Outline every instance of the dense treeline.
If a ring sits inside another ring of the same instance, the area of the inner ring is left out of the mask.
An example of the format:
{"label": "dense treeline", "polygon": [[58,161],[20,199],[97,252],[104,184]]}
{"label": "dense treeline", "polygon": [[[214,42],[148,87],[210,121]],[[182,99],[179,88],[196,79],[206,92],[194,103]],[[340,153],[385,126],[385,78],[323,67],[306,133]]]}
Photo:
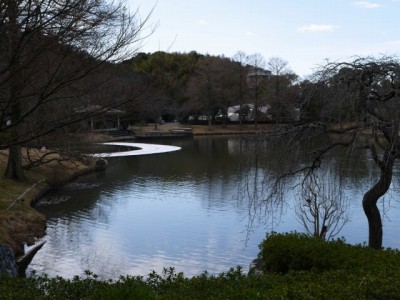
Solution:
{"label": "dense treeline", "polygon": [[[10,154],[6,177],[24,180],[20,159],[20,148],[50,135],[53,142],[58,139],[53,135],[104,127],[124,127],[134,122],[187,121],[208,121],[210,127],[213,122],[266,122],[321,121],[340,124],[363,119],[363,103],[352,101],[359,91],[356,81],[368,81],[368,77],[358,79],[357,74],[364,76],[363,69],[369,68],[368,62],[356,65],[349,63],[337,64],[339,68],[332,70],[327,65],[307,80],[300,80],[289,67],[287,61],[278,57],[271,57],[268,61],[259,53],[248,55],[240,51],[232,58],[200,54],[193,51],[189,53],[174,53],[158,52],[150,54],[136,52],[136,47],[143,38],[142,32],[150,17],[140,18],[137,12],[128,14],[122,2],[111,3],[104,0],[69,1],[63,4],[53,0],[27,1],[2,1],[0,15],[0,147],[9,148]],[[379,74],[381,81],[374,88],[390,90],[398,73],[394,68],[382,69]],[[374,64],[387,65],[385,59]],[[349,81],[351,73],[353,82]]]}
{"label": "dense treeline", "polygon": [[[167,102],[159,101],[155,103],[161,112],[161,116],[167,119],[171,117],[171,104],[174,109],[174,118],[186,123],[191,118],[197,121],[199,116],[204,116],[202,120],[216,121],[216,117],[228,121],[227,114],[228,106],[243,105],[241,109],[244,118],[249,109],[245,104],[253,104],[257,100],[260,107],[266,105],[271,106],[269,120],[280,118],[291,118],[299,95],[298,77],[287,67],[288,63],[282,59],[275,57],[271,58],[267,64],[262,56],[250,55],[240,52],[232,58],[221,56],[204,55],[193,51],[189,53],[175,53],[157,52],[152,54],[140,53],[126,63],[132,64],[133,70],[150,76],[166,94],[170,98]],[[261,112],[257,119],[266,121],[268,117]],[[253,59],[259,57],[258,61]]]}

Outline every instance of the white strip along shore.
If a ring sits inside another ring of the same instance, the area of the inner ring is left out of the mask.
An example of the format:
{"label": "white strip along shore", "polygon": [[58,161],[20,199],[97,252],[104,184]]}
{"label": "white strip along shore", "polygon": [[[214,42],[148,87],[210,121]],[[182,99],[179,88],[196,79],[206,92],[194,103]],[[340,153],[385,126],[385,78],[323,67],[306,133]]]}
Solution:
{"label": "white strip along shore", "polygon": [[118,152],[108,153],[97,153],[91,155],[97,157],[120,157],[127,156],[146,155],[162,153],[172,152],[181,150],[181,147],[167,145],[153,144],[139,143],[117,142],[109,142],[100,144],[104,145],[109,145],[122,146],[140,148],[134,150]]}

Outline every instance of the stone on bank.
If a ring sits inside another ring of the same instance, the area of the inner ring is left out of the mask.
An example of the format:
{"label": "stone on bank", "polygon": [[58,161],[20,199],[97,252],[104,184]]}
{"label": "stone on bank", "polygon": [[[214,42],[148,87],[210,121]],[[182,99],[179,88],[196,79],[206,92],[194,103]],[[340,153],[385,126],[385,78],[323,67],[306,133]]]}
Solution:
{"label": "stone on bank", "polygon": [[18,276],[18,271],[14,253],[10,246],[4,244],[0,244],[0,276],[3,275],[8,275],[14,277]]}

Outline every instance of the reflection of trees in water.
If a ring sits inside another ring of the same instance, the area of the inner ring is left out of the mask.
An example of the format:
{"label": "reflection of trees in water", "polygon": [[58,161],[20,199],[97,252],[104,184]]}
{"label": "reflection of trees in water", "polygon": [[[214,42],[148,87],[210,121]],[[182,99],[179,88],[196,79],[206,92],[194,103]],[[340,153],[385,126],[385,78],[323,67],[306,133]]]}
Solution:
{"label": "reflection of trees in water", "polygon": [[[196,202],[194,210],[199,208],[210,214],[232,214],[244,219],[248,217],[251,226],[265,224],[272,230],[276,228],[282,216],[286,214],[290,215],[294,207],[291,201],[296,195],[296,190],[288,188],[300,182],[301,176],[286,178],[286,185],[277,186],[276,198],[266,198],[270,186],[263,184],[268,180],[272,180],[290,168],[286,165],[295,161],[298,167],[307,162],[309,148],[303,144],[294,149],[297,156],[291,158],[285,154],[286,143],[282,139],[270,144],[264,141],[256,142],[245,137],[205,137],[200,139],[184,140],[175,145],[183,147],[179,152],[137,157],[110,159],[110,166],[100,179],[95,173],[83,177],[52,194],[56,196],[71,198],[67,202],[41,208],[49,217],[48,233],[51,240],[41,251],[47,251],[45,265],[56,265],[64,253],[59,250],[75,253],[86,253],[84,260],[78,258],[71,262],[63,263],[80,272],[82,266],[89,266],[91,270],[118,268],[119,259],[110,261],[115,252],[120,254],[123,241],[101,232],[102,228],[106,230],[115,220],[115,211],[145,195],[145,202],[154,196],[158,205],[164,201],[163,197],[177,199],[177,211],[186,198]],[[369,182],[374,174],[374,166],[363,149],[359,151],[349,160],[343,160],[344,155],[337,151],[324,161],[323,167],[335,174],[340,174],[345,192],[360,195],[355,190]],[[354,199],[355,204],[361,206],[361,199]],[[294,220],[284,219],[291,227]],[[263,200],[265,205],[259,205],[259,200]],[[134,205],[135,210],[141,206]],[[154,218],[159,217],[154,212]],[[109,268],[106,261],[110,262]]]}
{"label": "reflection of trees in water", "polygon": [[[286,208],[295,205],[292,200],[295,198],[296,190],[303,182],[304,178],[311,169],[305,168],[313,162],[313,156],[315,150],[329,145],[334,137],[326,135],[304,141],[288,140],[281,136],[274,138],[266,138],[261,135],[255,137],[253,143],[249,146],[247,155],[241,161],[242,171],[239,175],[240,186],[239,191],[239,200],[247,203],[249,227],[257,226],[261,224],[269,225],[272,230],[279,221]],[[349,191],[353,194],[358,194],[357,190],[364,189],[376,180],[377,168],[366,149],[352,149],[348,150],[344,149],[336,149],[324,156],[320,166],[322,172],[330,171],[331,175],[323,177],[327,184],[337,184],[334,178],[340,178],[339,190]],[[353,203],[358,200],[357,205],[362,205],[362,195],[359,199],[352,199]],[[303,168],[304,172],[297,172]],[[397,185],[399,180],[395,178]]]}
{"label": "reflection of trees in water", "polygon": [[[43,213],[49,218],[61,218],[73,216],[77,211],[82,212],[88,212],[93,210],[98,204],[98,200],[103,192],[103,186],[98,176],[94,173],[89,175],[81,177],[75,181],[70,183],[59,189],[45,195],[39,202],[36,208],[38,211]],[[107,223],[106,217],[107,213],[102,213],[95,217],[100,219]],[[112,203],[109,203],[105,206],[112,205]],[[103,210],[108,208],[105,207]]]}
{"label": "reflection of trees in water", "polygon": [[[287,141],[281,139],[271,142],[261,138],[254,141],[253,137],[239,136],[241,137],[204,137],[179,141],[173,144],[183,147],[180,152],[125,158],[110,159],[110,168],[100,177],[93,174],[80,178],[74,183],[63,188],[53,195],[63,196],[67,195],[71,199],[66,202],[57,205],[38,209],[55,217],[81,210],[93,210],[93,218],[106,220],[107,212],[99,208],[93,209],[104,194],[111,193],[126,193],[135,185],[152,186],[155,181],[158,186],[162,182],[166,184],[190,184],[194,183],[204,189],[208,189],[207,205],[215,205],[220,201],[226,201],[224,195],[239,191],[238,203],[242,206],[245,200],[252,204],[261,199],[267,214],[279,215],[281,205],[286,203],[293,192],[287,188],[296,184],[298,177],[284,179],[279,186],[273,186],[274,179],[286,173],[290,173],[291,168],[297,168],[307,164],[310,160],[310,154],[309,150],[316,146],[303,143],[296,144],[292,142],[290,150]],[[345,155],[339,151],[332,153],[324,161],[322,167],[340,174],[346,188],[359,188],[372,181],[376,168],[369,158],[366,150],[360,150],[351,156]],[[271,189],[275,189],[274,200],[265,198]],[[325,137],[318,140],[321,146],[329,142],[329,137]],[[252,209],[260,213],[261,206]],[[289,151],[295,154],[288,155]]]}
{"label": "reflection of trees in water", "polygon": [[229,177],[236,168],[241,157],[240,146],[242,139],[238,138],[216,137],[203,137],[194,139],[189,143],[183,145],[179,144],[183,149],[175,153],[169,153],[161,155],[144,156],[136,158],[129,159],[127,167],[139,174],[143,176],[159,177],[168,180],[174,180],[174,178],[178,180],[186,178],[188,175],[195,179],[205,176],[211,179],[222,176]]}
{"label": "reflection of trees in water", "polygon": [[[128,192],[136,186],[159,186],[164,184],[167,189],[169,184],[195,184],[197,188],[206,191],[207,195],[202,200],[205,206],[209,208],[227,205],[232,205],[231,198],[238,198],[237,207],[250,206],[249,214],[256,223],[270,222],[272,228],[285,210],[285,205],[289,203],[295,192],[288,187],[298,184],[299,176],[283,178],[279,185],[274,185],[275,179],[283,174],[290,172],[290,167],[297,168],[307,164],[310,160],[310,149],[316,146],[305,143],[291,143],[290,150],[287,141],[279,138],[273,142],[246,136],[235,137],[204,137],[170,142],[183,148],[180,152],[125,158],[110,159],[110,167],[101,178],[93,174],[78,179],[77,184],[67,192],[71,200],[45,209],[46,214],[51,213],[56,217],[82,210],[92,210],[92,218],[102,220],[107,223],[107,209],[111,209],[112,205],[122,204],[110,203],[103,208],[96,206],[98,201],[103,195],[115,192],[123,194]],[[360,188],[373,180],[375,168],[364,149],[350,156],[345,155],[339,151],[330,154],[328,158],[324,160],[323,167],[341,175],[345,189],[353,189]],[[330,141],[329,137],[323,137],[317,142],[322,146]],[[273,197],[266,197],[274,189]],[[99,188],[93,188],[92,184],[98,184]],[[66,186],[59,194],[65,193]],[[289,150],[293,155],[288,155]]]}

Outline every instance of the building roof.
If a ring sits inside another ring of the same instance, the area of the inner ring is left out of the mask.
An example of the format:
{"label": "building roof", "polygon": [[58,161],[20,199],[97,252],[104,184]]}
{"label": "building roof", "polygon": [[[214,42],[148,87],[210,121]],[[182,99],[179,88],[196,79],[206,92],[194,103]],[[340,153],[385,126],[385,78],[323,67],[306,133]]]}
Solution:
{"label": "building roof", "polygon": [[255,68],[257,69],[253,69],[248,72],[247,77],[256,77],[254,76],[268,77],[272,76],[272,72],[271,71],[260,68]]}

